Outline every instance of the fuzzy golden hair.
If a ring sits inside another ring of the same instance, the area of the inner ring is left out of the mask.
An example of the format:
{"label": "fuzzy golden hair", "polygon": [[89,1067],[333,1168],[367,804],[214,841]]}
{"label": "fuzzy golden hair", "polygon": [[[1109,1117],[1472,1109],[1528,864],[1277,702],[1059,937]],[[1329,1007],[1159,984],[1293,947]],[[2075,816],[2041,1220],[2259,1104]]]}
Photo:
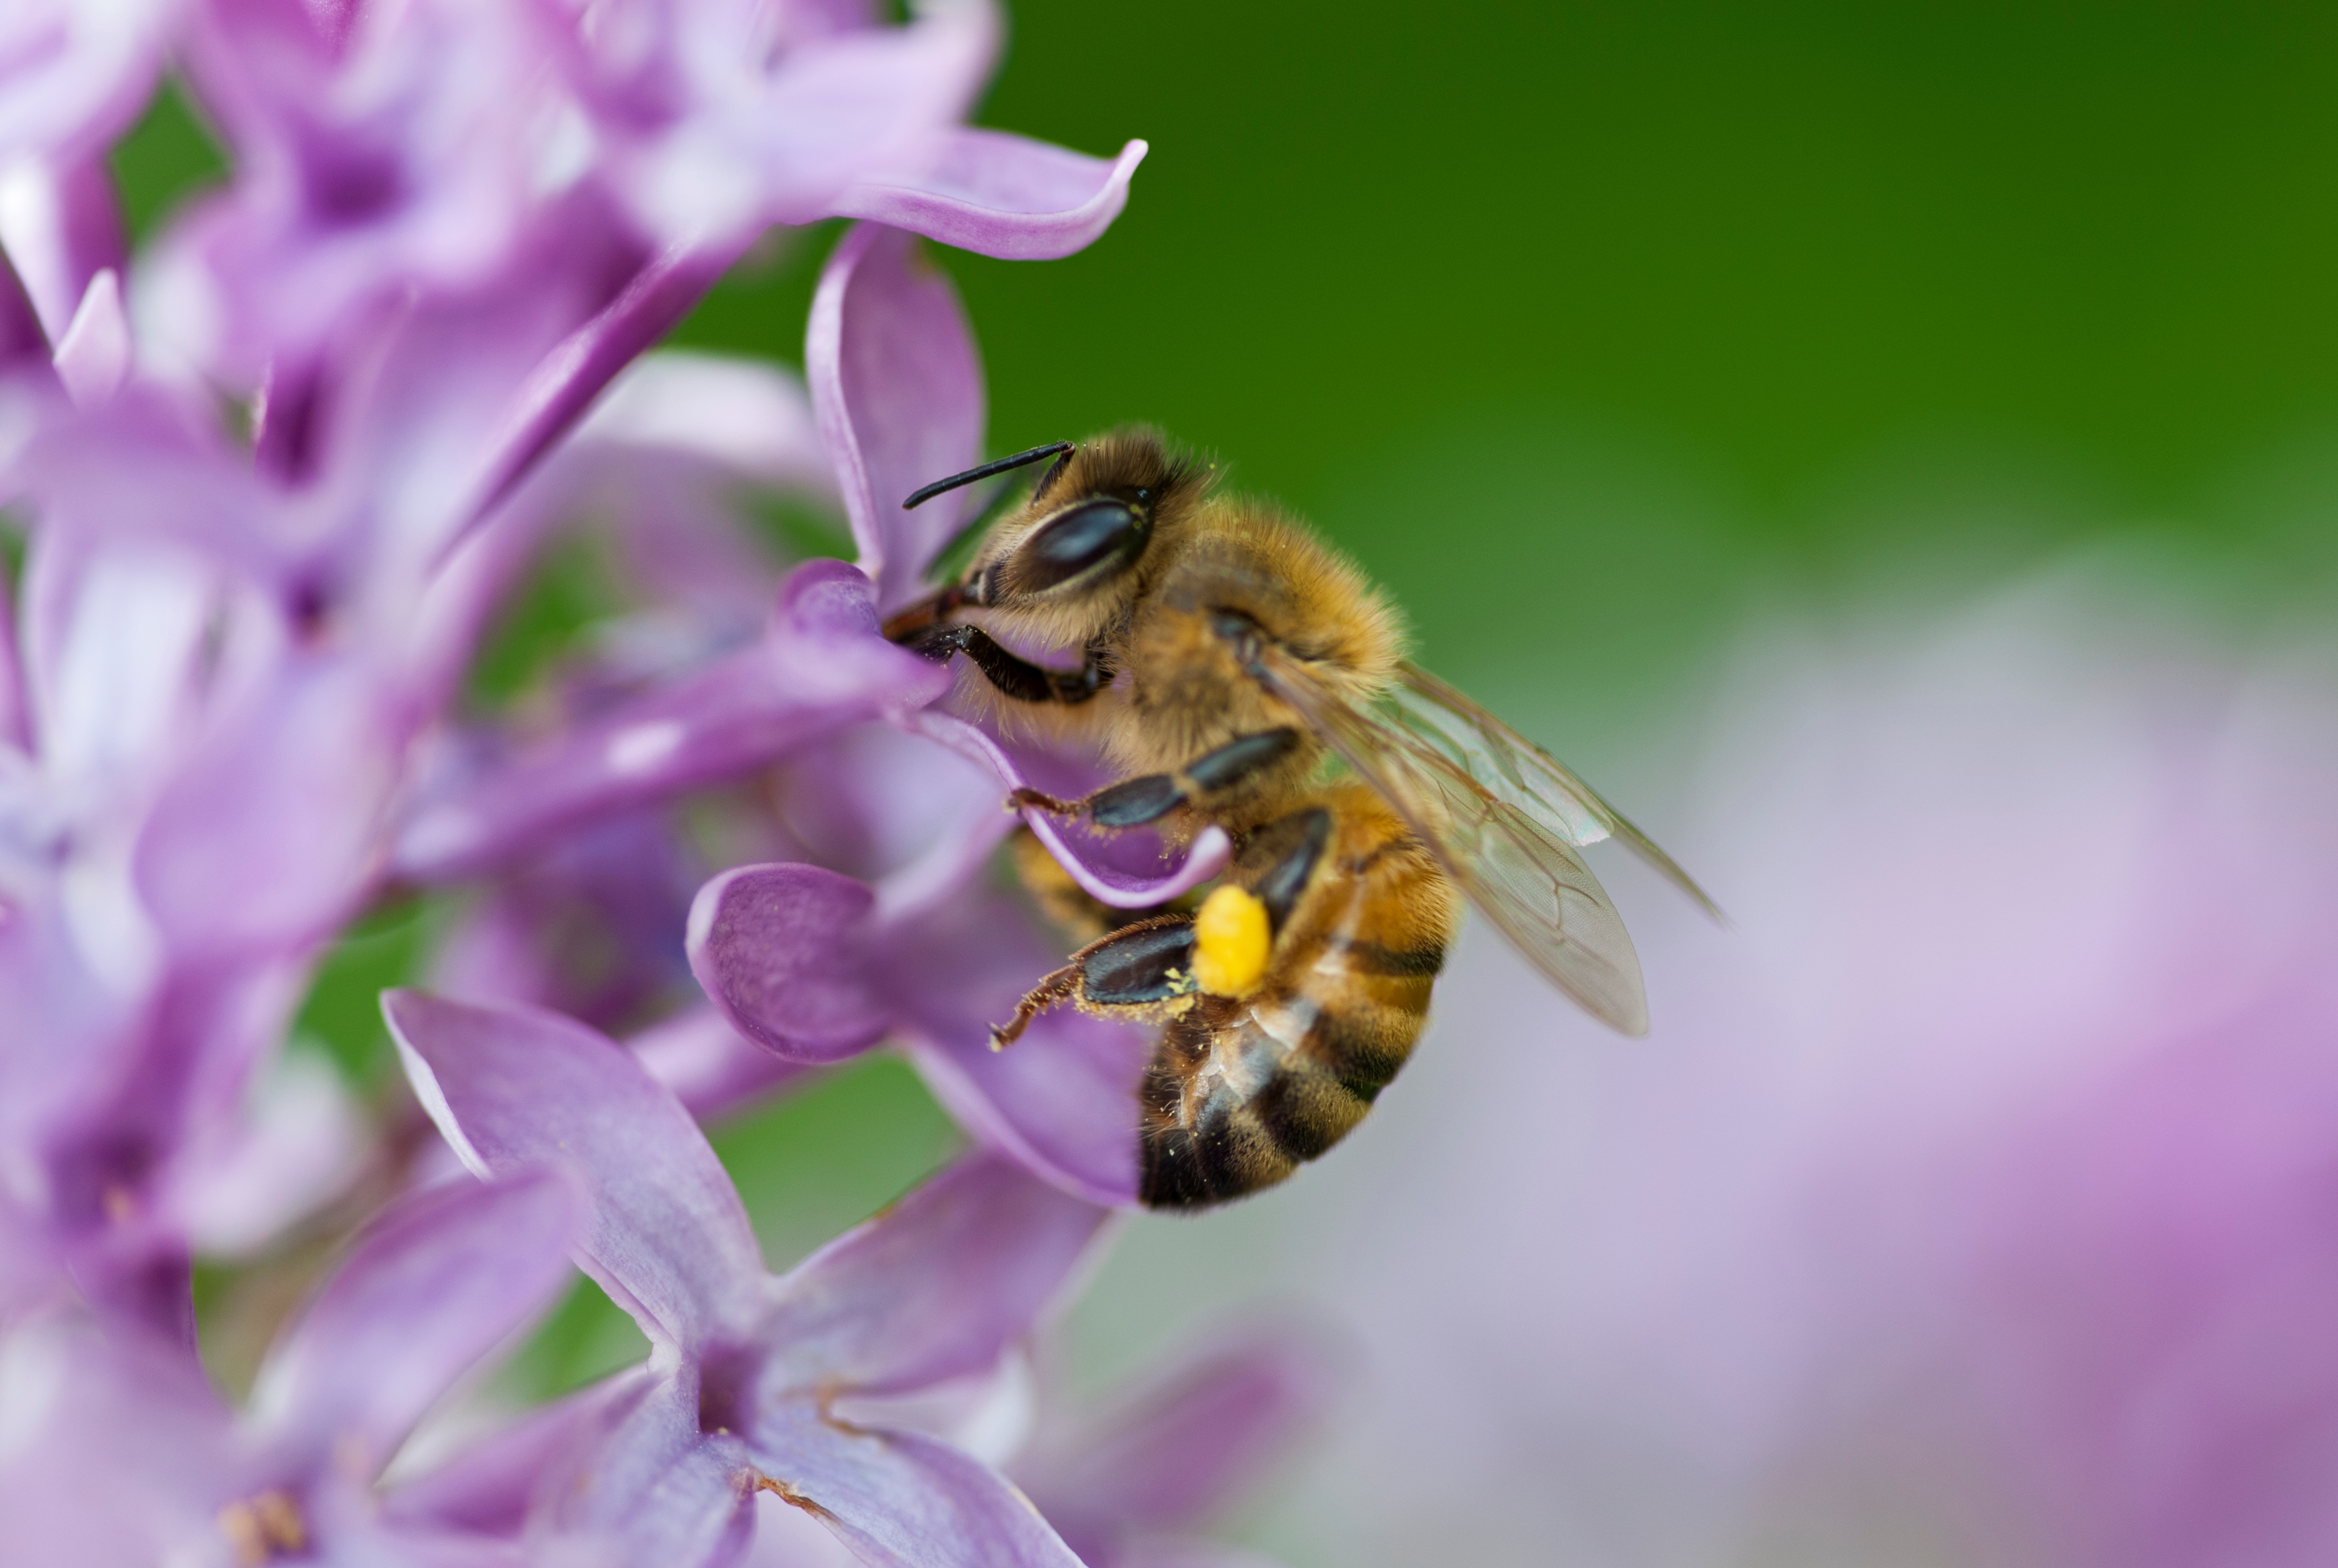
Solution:
{"label": "fuzzy golden hair", "polygon": [[[1214,493],[1223,470],[1172,446],[1153,430],[1132,426],[1086,441],[1039,479],[1031,496],[994,526],[966,575],[984,627],[1018,655],[1060,664],[1063,652],[1100,646],[1120,677],[1090,702],[1076,707],[1007,701],[974,670],[961,670],[958,701],[1005,730],[1063,743],[1096,742],[1111,766],[1135,773],[1173,769],[1238,735],[1302,723],[1240,666],[1212,616],[1228,610],[1252,620],[1268,637],[1316,665],[1324,681],[1351,701],[1364,701],[1383,686],[1406,652],[1400,613],[1353,562],[1268,501]],[[1019,552],[1035,533],[1089,499],[1142,497],[1149,514],[1150,538],[1132,569],[1105,581],[1033,592],[1017,580]],[[1312,743],[1281,770],[1286,779],[1304,774],[1316,757]]]}

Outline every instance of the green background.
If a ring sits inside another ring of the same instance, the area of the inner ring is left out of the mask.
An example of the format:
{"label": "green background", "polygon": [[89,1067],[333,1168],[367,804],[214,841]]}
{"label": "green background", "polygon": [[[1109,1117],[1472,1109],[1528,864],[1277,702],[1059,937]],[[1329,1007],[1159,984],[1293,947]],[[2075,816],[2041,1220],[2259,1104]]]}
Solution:
{"label": "green background", "polygon": [[[1124,218],[1088,252],[1044,266],[950,255],[987,355],[999,451],[1144,418],[1210,450],[1354,549],[1410,606],[1429,660],[1516,710],[1574,756],[1628,762],[1636,714],[1675,712],[1748,605],[1960,591],[2106,538],[2148,541],[2154,569],[2199,582],[2245,624],[2273,601],[2321,608],[2337,482],[2338,11],[2294,4],[1489,5],[1458,13],[1376,0],[1341,5],[1027,0],[983,119],[1100,154],[1137,134],[1153,143]],[[728,284],[683,335],[792,357],[815,256]]]}

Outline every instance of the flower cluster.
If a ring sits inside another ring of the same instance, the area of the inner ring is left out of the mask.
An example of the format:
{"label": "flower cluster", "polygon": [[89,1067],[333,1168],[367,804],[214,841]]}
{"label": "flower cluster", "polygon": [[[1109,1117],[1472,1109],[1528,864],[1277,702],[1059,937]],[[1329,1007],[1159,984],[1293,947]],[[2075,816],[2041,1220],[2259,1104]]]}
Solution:
{"label": "flower cluster", "polygon": [[[1143,143],[1104,161],[961,123],[997,49],[987,0],[940,0],[899,25],[846,0],[31,0],[0,14],[0,490],[25,550],[0,597],[0,1505],[11,1562],[720,1563],[749,1550],[760,1508],[794,1508],[872,1563],[1057,1563],[1127,1562],[1206,1517],[1318,1396],[1304,1356],[1264,1340],[1209,1358],[1114,1424],[1023,1445],[1024,1348],[1135,1186],[1132,1095],[1144,1045],[1125,1030],[1067,1014],[999,1058],[983,1029],[1047,956],[979,875],[1007,828],[1000,779],[1073,787],[1080,760],[1021,754],[931,707],[949,679],[876,631],[966,517],[962,495],[904,514],[901,495],[982,455],[981,372],[961,308],[919,239],[1007,259],[1052,259],[1087,245],[1121,210]],[[979,1148],[881,1216],[775,1279],[694,1120],[888,1041],[906,1049]],[[383,899],[464,888],[426,990],[384,1000],[419,1112],[375,1132],[337,1077],[283,1047],[295,1012],[335,934]],[[572,1259],[641,1325],[647,1363],[430,1455],[408,1441],[419,1421],[568,1285]],[[828,260],[808,325],[804,375],[651,348],[759,240],[823,219],[853,220]],[[246,1407],[224,1404],[198,1359],[193,1260],[339,1231],[376,1210],[268,1355]],[[584,537],[617,566],[630,603],[517,703],[482,712],[465,683],[495,618],[550,551]],[[130,257],[103,157],[168,73],[218,131],[232,173]],[[859,560],[774,564],[737,515],[742,488],[792,492],[844,514]],[[1149,845],[1064,843],[1082,877],[1121,904],[1209,874],[1211,847],[1165,873]]]}

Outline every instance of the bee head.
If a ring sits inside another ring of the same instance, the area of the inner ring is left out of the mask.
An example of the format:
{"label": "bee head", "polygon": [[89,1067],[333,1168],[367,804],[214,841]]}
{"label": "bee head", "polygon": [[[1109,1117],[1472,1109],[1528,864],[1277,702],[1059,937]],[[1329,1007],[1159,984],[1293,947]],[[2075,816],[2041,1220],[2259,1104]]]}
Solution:
{"label": "bee head", "polygon": [[1117,621],[1139,591],[1154,539],[1165,528],[1174,528],[1206,487],[1211,471],[1172,450],[1153,432],[1137,430],[1113,433],[1059,453],[1026,502],[996,526],[966,577],[966,603],[1020,618],[1050,642],[1084,642]]}

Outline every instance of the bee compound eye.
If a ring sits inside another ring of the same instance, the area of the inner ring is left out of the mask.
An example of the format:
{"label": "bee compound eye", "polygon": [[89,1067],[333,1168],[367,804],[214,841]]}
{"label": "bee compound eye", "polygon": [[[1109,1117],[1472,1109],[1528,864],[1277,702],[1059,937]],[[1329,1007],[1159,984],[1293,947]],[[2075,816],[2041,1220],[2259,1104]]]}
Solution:
{"label": "bee compound eye", "polygon": [[1042,592],[1103,566],[1128,564],[1142,552],[1149,527],[1142,514],[1116,500],[1096,500],[1084,503],[1046,522],[1017,549],[1010,576],[1012,587],[1022,592]]}

